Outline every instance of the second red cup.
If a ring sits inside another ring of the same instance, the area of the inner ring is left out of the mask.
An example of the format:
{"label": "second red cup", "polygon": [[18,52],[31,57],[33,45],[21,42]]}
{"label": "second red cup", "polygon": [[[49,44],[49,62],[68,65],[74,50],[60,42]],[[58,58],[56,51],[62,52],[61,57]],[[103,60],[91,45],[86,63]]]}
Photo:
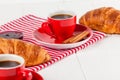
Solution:
{"label": "second red cup", "polygon": [[0,80],[32,80],[32,76],[33,78],[31,70],[26,69],[24,63],[25,65],[25,62],[23,58],[19,56],[11,54],[0,54]]}
{"label": "second red cup", "polygon": [[61,42],[68,38],[72,36],[76,26],[76,16],[73,12],[69,11],[56,11],[58,12],[51,13],[48,17],[48,18],[47,22],[43,22],[41,26],[42,27],[37,30],[40,32],[44,32],[50,35],[54,35],[54,36],[56,39],[56,43],[63,43]]}

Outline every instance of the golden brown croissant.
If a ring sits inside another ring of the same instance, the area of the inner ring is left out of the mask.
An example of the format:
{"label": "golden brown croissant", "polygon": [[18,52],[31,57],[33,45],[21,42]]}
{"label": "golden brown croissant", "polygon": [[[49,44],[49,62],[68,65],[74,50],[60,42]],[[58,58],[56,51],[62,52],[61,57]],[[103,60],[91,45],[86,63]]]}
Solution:
{"label": "golden brown croissant", "polygon": [[103,7],[89,11],[85,14],[79,19],[79,23],[87,26],[95,30],[96,30],[107,33],[112,34],[120,34],[120,11],[115,9],[111,7]]}
{"label": "golden brown croissant", "polygon": [[50,61],[50,56],[47,51],[39,46],[29,43],[25,42],[21,40],[14,39],[10,39],[0,38],[0,54],[10,53],[11,54],[15,54],[21,56],[25,59],[25,65],[28,66],[32,66],[40,64],[48,61],[49,59]]}

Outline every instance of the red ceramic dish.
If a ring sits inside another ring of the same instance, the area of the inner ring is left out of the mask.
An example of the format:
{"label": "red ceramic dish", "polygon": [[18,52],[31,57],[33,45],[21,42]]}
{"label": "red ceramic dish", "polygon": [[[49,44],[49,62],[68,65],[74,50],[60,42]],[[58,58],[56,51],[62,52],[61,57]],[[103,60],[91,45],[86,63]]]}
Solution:
{"label": "red ceramic dish", "polygon": [[32,80],[44,80],[42,76],[39,74],[33,71],[32,72],[33,77]]}
{"label": "red ceramic dish", "polygon": [[76,33],[82,32],[87,29],[89,30],[89,35],[83,40],[75,43],[65,44],[56,43],[56,41],[55,37],[52,37],[55,35],[52,36],[48,34],[44,33],[41,33],[36,30],[34,33],[34,36],[36,40],[37,40],[39,44],[50,48],[59,49],[65,49],[77,47],[86,42],[91,38],[93,34],[92,30],[85,26],[78,24],[76,24],[76,27],[73,35],[78,34]]}

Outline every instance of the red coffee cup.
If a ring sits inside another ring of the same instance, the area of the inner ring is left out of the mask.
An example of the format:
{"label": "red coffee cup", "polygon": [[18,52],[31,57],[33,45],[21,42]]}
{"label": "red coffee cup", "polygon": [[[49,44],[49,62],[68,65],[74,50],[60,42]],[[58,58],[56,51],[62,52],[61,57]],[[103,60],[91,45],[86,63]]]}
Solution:
{"label": "red coffee cup", "polygon": [[19,56],[11,54],[0,54],[0,80],[32,80],[32,74],[30,70],[26,69],[24,63],[25,65],[25,62],[23,58]]}
{"label": "red coffee cup", "polygon": [[64,40],[72,36],[76,26],[76,16],[73,12],[69,11],[60,11],[52,13],[48,16],[48,18],[47,22],[43,22],[41,26],[42,27],[37,30],[40,32],[44,32],[54,37],[56,37],[56,41],[59,43],[60,43]]}

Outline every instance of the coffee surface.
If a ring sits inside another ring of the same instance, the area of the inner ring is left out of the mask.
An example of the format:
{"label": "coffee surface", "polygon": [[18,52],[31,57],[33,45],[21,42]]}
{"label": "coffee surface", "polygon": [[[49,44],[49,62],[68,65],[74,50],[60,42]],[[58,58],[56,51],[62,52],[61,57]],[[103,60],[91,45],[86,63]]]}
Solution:
{"label": "coffee surface", "polygon": [[7,60],[9,61],[0,61],[0,67],[4,68],[13,67],[20,65],[20,63],[16,61],[11,61]]}
{"label": "coffee surface", "polygon": [[73,17],[71,16],[73,15],[65,14],[57,14],[55,15],[54,15],[50,18],[59,19],[65,19]]}

